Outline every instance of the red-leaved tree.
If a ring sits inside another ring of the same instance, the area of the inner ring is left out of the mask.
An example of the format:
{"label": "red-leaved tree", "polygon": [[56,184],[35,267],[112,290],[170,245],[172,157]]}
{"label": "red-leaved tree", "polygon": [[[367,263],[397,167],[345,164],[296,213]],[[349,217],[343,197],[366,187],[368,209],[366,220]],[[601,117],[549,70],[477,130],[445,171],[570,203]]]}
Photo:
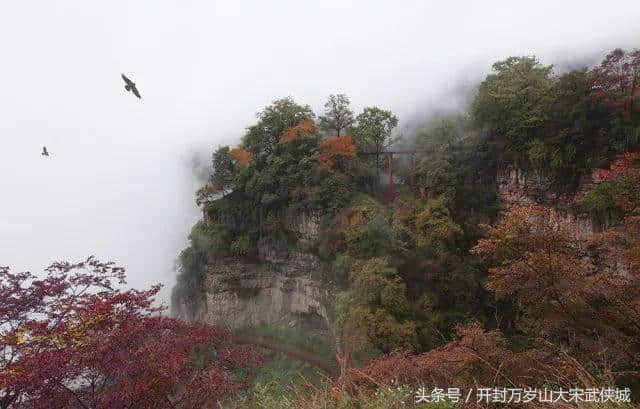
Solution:
{"label": "red-leaved tree", "polygon": [[47,277],[40,278],[28,272],[14,273],[7,267],[0,267],[0,409],[48,408],[177,408],[212,407],[220,400],[243,385],[230,379],[230,371],[236,368],[253,368],[261,363],[261,357],[249,349],[237,347],[230,343],[226,332],[209,327],[190,324],[161,315],[162,308],[153,306],[154,297],[160,289],[159,284],[146,291],[117,289],[125,280],[124,268],[90,258],[80,263],[57,262],[46,269]]}
{"label": "red-leaved tree", "polygon": [[640,50],[635,50],[627,52],[621,49],[615,49],[606,56],[600,66],[594,68],[591,73],[592,81],[592,88],[591,99],[601,101],[614,107],[618,113],[626,116],[635,111],[640,112]]}

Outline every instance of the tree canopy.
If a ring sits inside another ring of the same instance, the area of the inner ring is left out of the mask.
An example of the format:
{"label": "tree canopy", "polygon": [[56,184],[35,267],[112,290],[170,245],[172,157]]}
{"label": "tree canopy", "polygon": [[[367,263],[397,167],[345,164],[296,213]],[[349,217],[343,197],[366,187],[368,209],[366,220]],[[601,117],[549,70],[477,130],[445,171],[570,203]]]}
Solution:
{"label": "tree canopy", "polygon": [[341,136],[341,132],[350,128],[354,122],[353,112],[349,108],[350,101],[346,95],[342,94],[333,95],[333,93],[325,104],[325,111],[324,115],[319,117],[319,123],[321,128],[326,131],[335,131],[337,136]]}
{"label": "tree canopy", "polygon": [[258,123],[247,128],[247,130],[242,140],[242,144],[245,149],[253,153],[257,159],[263,160],[266,155],[273,153],[276,145],[279,141],[282,134],[286,129],[296,126],[306,119],[313,119],[315,115],[308,105],[300,105],[294,102],[293,98],[287,97],[275,101],[257,114],[258,119]]}

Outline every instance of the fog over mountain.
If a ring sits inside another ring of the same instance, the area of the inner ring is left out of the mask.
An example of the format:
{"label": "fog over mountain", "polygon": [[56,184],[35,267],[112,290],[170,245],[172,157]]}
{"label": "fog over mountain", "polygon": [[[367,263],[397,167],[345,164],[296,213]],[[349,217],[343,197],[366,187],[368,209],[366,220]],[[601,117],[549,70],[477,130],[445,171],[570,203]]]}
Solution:
{"label": "fog over mountain", "polygon": [[[206,177],[211,150],[219,145],[236,143],[257,112],[273,100],[288,95],[320,112],[328,93],[349,94],[356,111],[367,105],[377,105],[396,112],[403,126],[421,122],[432,112],[460,108],[470,99],[475,85],[490,69],[493,62],[511,55],[537,55],[544,64],[556,64],[559,71],[597,62],[609,49],[640,47],[640,1],[540,1],[536,2],[472,1],[227,1],[167,0],[90,2],[85,0],[4,2],[0,12],[0,41],[2,53],[0,97],[0,263],[16,270],[40,271],[53,260],[78,260],[92,254],[103,260],[112,260],[128,268],[129,284],[140,289],[160,281],[168,287],[162,293],[165,300],[174,281],[173,264],[194,221],[201,215],[194,202],[194,192]],[[125,73],[139,86],[142,101],[125,91],[119,73]],[[51,157],[39,155],[45,144]]]}

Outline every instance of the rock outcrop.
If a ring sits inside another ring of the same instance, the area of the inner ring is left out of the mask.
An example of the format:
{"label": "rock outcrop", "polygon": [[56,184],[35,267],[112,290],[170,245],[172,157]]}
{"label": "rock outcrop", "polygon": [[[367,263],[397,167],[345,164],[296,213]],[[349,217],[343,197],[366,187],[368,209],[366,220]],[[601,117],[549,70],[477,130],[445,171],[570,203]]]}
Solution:
{"label": "rock outcrop", "polygon": [[585,194],[601,181],[598,177],[597,170],[582,178],[577,189],[573,193],[559,192],[552,189],[552,181],[537,171],[517,169],[512,166],[508,166],[497,171],[496,180],[499,195],[503,203],[508,206],[541,204],[553,207],[564,207],[564,211],[556,210],[552,212],[555,222],[568,228],[580,241],[586,241],[591,234],[602,230],[602,226],[595,222],[585,213],[577,211],[583,200]]}
{"label": "rock outcrop", "polygon": [[[317,256],[289,248],[285,245],[267,237],[263,237],[257,242],[258,259],[251,259],[228,257],[210,259],[205,270],[202,300],[195,306],[177,305],[173,307],[174,314],[184,319],[201,322],[232,329],[255,326],[264,323],[283,323],[290,326],[299,326],[312,331],[321,332],[326,330],[326,311],[325,306],[328,299],[328,290],[320,279],[322,266]],[[319,233],[319,215],[312,213],[289,214],[286,219],[286,225],[291,232],[296,234],[300,242],[309,242],[315,240]]]}
{"label": "rock outcrop", "polygon": [[[550,180],[537,172],[518,169],[508,166],[498,171],[496,181],[500,198],[506,206],[541,204],[551,208],[552,223],[563,227],[577,239],[583,249],[588,255],[589,239],[593,233],[600,232],[609,227],[606,223],[600,223],[594,220],[587,214],[578,210],[583,202],[585,194],[607,179],[603,176],[611,171],[604,169],[596,169],[582,178],[576,190],[570,193],[564,192],[556,192],[552,190]],[[610,248],[610,254],[608,258],[590,259],[590,268],[596,268],[610,271],[625,276],[630,268],[620,255],[625,251],[622,247]]]}
{"label": "rock outcrop", "polygon": [[270,263],[256,263],[233,259],[218,259],[209,263],[205,281],[205,308],[199,320],[215,325],[230,328],[238,328],[258,325],[262,323],[272,323],[281,322],[290,325],[313,327],[322,326],[326,315],[324,304],[327,298],[327,292],[319,281],[310,279],[304,270],[317,268],[315,260],[309,263],[309,256],[299,256],[290,257],[291,263],[274,264]]}

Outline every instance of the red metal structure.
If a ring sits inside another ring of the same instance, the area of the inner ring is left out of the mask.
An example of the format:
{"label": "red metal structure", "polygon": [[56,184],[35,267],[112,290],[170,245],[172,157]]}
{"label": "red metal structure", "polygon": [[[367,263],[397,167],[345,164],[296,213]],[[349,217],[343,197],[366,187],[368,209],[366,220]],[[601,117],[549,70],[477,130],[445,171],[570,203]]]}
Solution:
{"label": "red metal structure", "polygon": [[[377,155],[387,155],[388,159],[388,185],[385,194],[385,203],[391,203],[395,200],[396,194],[393,179],[393,154],[404,155],[410,155],[410,185],[415,188],[418,185],[416,181],[416,172],[415,155],[419,152],[428,152],[430,151],[408,150],[398,150],[396,151],[374,152],[358,152],[358,155],[364,156]],[[419,185],[421,196],[425,197],[427,193],[426,187]]]}
{"label": "red metal structure", "polygon": [[393,178],[393,153],[388,153],[388,184],[387,189],[385,193],[385,203],[391,203],[395,200],[395,196],[396,196],[394,187]]}

